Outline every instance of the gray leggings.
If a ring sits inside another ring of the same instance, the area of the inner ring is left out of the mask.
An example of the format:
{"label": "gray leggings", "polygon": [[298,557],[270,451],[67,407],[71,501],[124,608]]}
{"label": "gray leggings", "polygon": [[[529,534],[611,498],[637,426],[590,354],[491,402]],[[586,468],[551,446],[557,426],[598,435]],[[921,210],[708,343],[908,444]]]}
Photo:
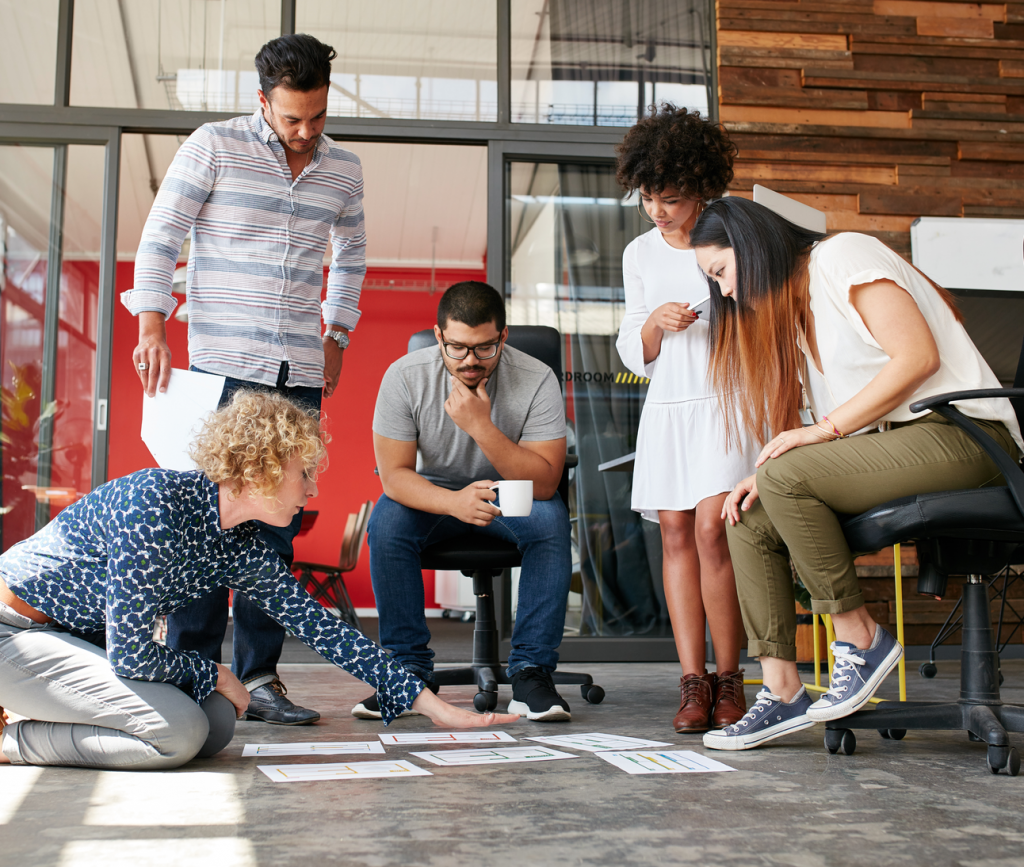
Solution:
{"label": "gray leggings", "polygon": [[173,684],[135,680],[115,676],[103,650],[48,625],[37,625],[0,602],[0,706],[28,719],[12,723],[3,730],[0,750],[12,763],[131,770],[172,769],[194,758],[212,755],[227,745],[234,733],[235,707],[222,695],[214,692],[201,706]]}

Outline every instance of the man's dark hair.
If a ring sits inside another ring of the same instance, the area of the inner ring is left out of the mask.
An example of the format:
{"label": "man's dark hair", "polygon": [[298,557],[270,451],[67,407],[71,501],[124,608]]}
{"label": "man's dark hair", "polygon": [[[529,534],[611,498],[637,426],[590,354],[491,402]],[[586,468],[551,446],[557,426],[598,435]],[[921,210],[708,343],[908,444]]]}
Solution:
{"label": "man's dark hair", "polygon": [[442,331],[452,319],[474,328],[492,321],[500,333],[506,327],[506,315],[504,303],[499,293],[491,286],[485,283],[476,281],[463,281],[453,285],[444,293],[438,307],[437,316],[437,325]]}
{"label": "man's dark hair", "polygon": [[255,64],[259,77],[261,90],[269,98],[271,91],[279,85],[302,92],[316,90],[330,85],[331,63],[337,56],[336,50],[307,34],[295,34],[278,37],[266,43],[256,55]]}

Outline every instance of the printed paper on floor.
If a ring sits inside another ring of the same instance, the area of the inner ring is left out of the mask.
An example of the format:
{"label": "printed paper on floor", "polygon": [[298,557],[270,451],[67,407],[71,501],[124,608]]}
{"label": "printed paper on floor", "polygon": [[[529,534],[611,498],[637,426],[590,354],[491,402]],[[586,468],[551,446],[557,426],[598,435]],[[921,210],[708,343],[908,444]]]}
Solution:
{"label": "printed paper on floor", "polygon": [[425,744],[430,745],[453,744],[506,742],[515,742],[515,738],[502,731],[475,731],[378,734],[381,742],[386,745],[416,745]]}
{"label": "printed paper on floor", "polygon": [[735,769],[693,751],[658,751],[641,750],[624,752],[598,752],[597,756],[631,774],[700,773],[708,773],[734,771]]}
{"label": "printed paper on floor", "polygon": [[294,764],[279,766],[256,766],[274,782],[305,782],[325,780],[335,780],[375,778],[400,779],[416,776],[428,776],[432,773],[404,760],[400,761],[300,764]]}
{"label": "printed paper on floor", "polygon": [[463,765],[486,765],[504,763],[534,762],[570,758],[580,758],[578,756],[541,746],[518,747],[464,750],[446,750],[435,752],[412,752],[411,755],[421,758],[433,764],[442,766]]}
{"label": "printed paper on floor", "polygon": [[299,755],[371,754],[383,754],[385,751],[381,742],[320,742],[265,744],[245,744],[242,756],[247,757],[292,756]]}
{"label": "printed paper on floor", "polygon": [[603,751],[620,751],[644,748],[663,747],[674,746],[670,743],[625,736],[599,733],[576,734],[540,737],[529,737],[524,739],[542,743],[553,746],[594,752]]}

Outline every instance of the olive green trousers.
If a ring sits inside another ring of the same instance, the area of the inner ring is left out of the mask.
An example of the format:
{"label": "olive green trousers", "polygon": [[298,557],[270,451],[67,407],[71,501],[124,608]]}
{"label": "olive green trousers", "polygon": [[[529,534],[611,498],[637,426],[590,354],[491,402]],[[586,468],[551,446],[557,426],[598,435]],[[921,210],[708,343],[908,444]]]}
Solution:
{"label": "olive green trousers", "polygon": [[[919,419],[877,432],[794,449],[762,465],[756,474],[759,499],[734,527],[727,525],[727,535],[748,643],[748,656],[795,660],[796,615],[790,558],[811,597],[814,614],[835,614],[855,610],[864,604],[850,551],[836,514],[859,514],[892,499],[918,494],[1005,484],[995,464],[968,435],[938,415],[931,413]],[[973,420],[1010,454],[1017,455],[1017,447],[1003,423]]]}

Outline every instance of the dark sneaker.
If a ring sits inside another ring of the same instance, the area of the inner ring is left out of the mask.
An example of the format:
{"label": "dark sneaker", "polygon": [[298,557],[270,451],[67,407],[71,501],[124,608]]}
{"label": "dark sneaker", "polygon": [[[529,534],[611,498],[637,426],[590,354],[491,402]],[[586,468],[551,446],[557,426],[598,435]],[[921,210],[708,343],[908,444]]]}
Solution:
{"label": "dark sneaker", "polygon": [[250,692],[250,702],[244,716],[244,720],[255,720],[277,725],[305,725],[314,723],[320,719],[320,714],[316,711],[298,706],[286,698],[287,689],[279,679],[258,687]]}
{"label": "dark sneaker", "polygon": [[[376,692],[357,704],[351,709],[351,715],[360,719],[382,719],[382,717]],[[439,689],[438,685],[426,680],[426,685],[434,694],[438,693]],[[404,716],[420,715],[420,713],[409,708],[402,712],[399,716],[406,717]]]}
{"label": "dark sneaker", "polygon": [[571,721],[570,709],[567,702],[557,693],[551,675],[536,667],[524,668],[512,676],[513,699],[508,706],[508,712],[523,715],[534,721]]}
{"label": "dark sneaker", "polygon": [[831,646],[834,657],[834,664],[830,679],[830,689],[808,709],[808,717],[815,721],[831,721],[850,715],[867,704],[884,679],[898,664],[903,655],[903,648],[889,632],[877,625],[873,646],[866,650],[861,650],[846,642],[834,641]]}
{"label": "dark sneaker", "polygon": [[790,702],[783,702],[780,697],[763,688],[757,695],[756,702],[738,722],[723,729],[710,731],[704,734],[703,743],[706,748],[737,751],[751,749],[781,736],[814,726],[814,721],[808,718],[807,711],[812,701],[802,686]]}

